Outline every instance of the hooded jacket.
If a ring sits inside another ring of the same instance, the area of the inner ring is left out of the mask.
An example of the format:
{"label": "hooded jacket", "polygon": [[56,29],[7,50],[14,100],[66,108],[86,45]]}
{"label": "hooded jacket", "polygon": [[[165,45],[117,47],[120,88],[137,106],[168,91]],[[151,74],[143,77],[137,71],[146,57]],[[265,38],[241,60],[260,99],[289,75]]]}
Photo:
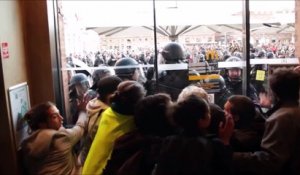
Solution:
{"label": "hooded jacket", "polygon": [[252,153],[248,152],[243,153],[239,152],[234,153],[233,157],[235,170],[238,173],[251,172],[251,173],[267,175],[300,175],[300,143],[299,139],[300,127],[300,110],[298,102],[286,102],[275,106],[275,111],[271,116],[267,118],[265,125],[265,131],[261,143],[261,151],[257,151]]}
{"label": "hooded jacket", "polygon": [[[127,114],[123,114],[116,112],[117,110],[113,106],[110,107],[103,112],[99,123],[99,127],[96,134],[83,167],[82,174],[102,174],[107,162],[110,158],[113,148],[115,140],[121,136],[135,129],[135,123],[134,125],[133,115]],[[126,109],[121,109],[126,111]]]}
{"label": "hooded jacket", "polygon": [[84,165],[82,164],[84,163],[90,148],[96,134],[98,128],[99,122],[101,118],[101,113],[110,106],[104,103],[100,100],[96,98],[88,102],[86,109],[87,109],[88,121],[88,125],[82,145],[78,160],[80,165]]}

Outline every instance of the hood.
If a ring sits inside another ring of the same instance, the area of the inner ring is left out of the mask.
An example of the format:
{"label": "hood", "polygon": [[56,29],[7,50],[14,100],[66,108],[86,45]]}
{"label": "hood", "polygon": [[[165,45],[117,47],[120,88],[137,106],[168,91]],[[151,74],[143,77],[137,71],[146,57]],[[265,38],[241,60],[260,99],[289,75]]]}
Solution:
{"label": "hood", "polygon": [[49,152],[53,137],[58,132],[57,130],[49,129],[41,129],[34,132],[27,138],[22,142],[22,149],[24,153],[28,156],[37,158],[44,157]]}
{"label": "hood", "polygon": [[92,99],[94,100],[89,101],[86,108],[87,112],[87,115],[90,116],[97,112],[99,112],[100,109],[105,109],[109,107],[109,106],[100,100],[96,98]]}

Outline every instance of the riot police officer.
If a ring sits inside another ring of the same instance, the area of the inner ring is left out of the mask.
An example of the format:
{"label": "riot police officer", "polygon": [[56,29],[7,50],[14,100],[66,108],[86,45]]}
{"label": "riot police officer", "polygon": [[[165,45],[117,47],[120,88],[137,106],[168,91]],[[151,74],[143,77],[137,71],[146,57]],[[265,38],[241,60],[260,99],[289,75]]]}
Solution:
{"label": "riot police officer", "polygon": [[[170,94],[171,97],[173,101],[177,100],[177,98],[180,93],[182,89],[189,85],[188,76],[188,70],[178,70],[175,65],[171,71],[170,69],[159,72],[158,78],[158,92],[164,92]],[[162,51],[160,52],[162,60],[161,62],[166,64],[181,64],[185,62],[184,53],[183,48],[179,44],[174,42],[170,42],[164,46]]]}
{"label": "riot police officer", "polygon": [[71,124],[75,124],[77,120],[78,116],[78,112],[79,112],[77,108],[78,102],[83,100],[86,92],[87,92],[90,87],[90,85],[88,79],[86,75],[82,73],[78,73],[71,77],[69,85],[69,98],[71,114],[72,119]]}
{"label": "riot police officer", "polygon": [[[240,58],[235,56],[231,56],[225,61],[228,62],[232,62],[232,66],[234,67],[230,67],[226,69],[226,75],[225,80],[226,86],[232,94],[237,95],[241,95],[242,93],[242,69],[240,66],[236,66],[235,68],[235,62],[240,62],[241,60]],[[254,102],[258,102],[258,98],[256,90],[252,84],[251,83],[248,90],[249,92],[249,96]]]}
{"label": "riot police officer", "polygon": [[90,100],[96,98],[98,96],[97,89],[97,85],[100,80],[105,77],[112,75],[112,73],[109,69],[105,68],[103,69],[98,69],[93,72],[92,77],[93,83],[91,87],[87,91],[85,94],[85,97],[83,97],[87,100]]}
{"label": "riot police officer", "polygon": [[135,59],[128,57],[124,58],[122,58],[118,60],[115,64],[115,74],[124,81],[125,80],[132,80],[139,81],[140,83],[144,82],[144,80],[143,73],[140,71],[138,62]]}
{"label": "riot police officer", "polygon": [[226,86],[225,80],[224,79],[221,75],[217,74],[211,74],[207,76],[207,77],[203,82],[199,82],[200,87],[201,87],[207,91],[207,93],[215,94],[214,95],[214,102],[212,103],[216,104],[223,109],[226,102],[228,98],[232,95],[233,95]]}
{"label": "riot police officer", "polygon": [[107,68],[103,68],[101,69],[97,69],[93,72],[92,76],[93,84],[91,88],[91,89],[96,90],[97,88],[97,83],[103,78],[107,76],[113,75],[112,74],[112,72]]}

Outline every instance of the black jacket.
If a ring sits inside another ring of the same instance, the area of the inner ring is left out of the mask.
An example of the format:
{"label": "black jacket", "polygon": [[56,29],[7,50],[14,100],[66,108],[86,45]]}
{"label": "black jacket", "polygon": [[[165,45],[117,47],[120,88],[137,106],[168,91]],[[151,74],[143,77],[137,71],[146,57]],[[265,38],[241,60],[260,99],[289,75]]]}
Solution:
{"label": "black jacket", "polygon": [[122,136],[116,140],[113,151],[111,157],[106,166],[103,172],[103,175],[150,175],[157,160],[160,148],[161,142],[161,138],[154,136],[146,136],[142,134],[137,131],[133,131]]}
{"label": "black jacket", "polygon": [[[242,81],[230,81],[229,78],[225,78],[225,81],[227,89],[234,95],[241,95],[243,94]],[[259,101],[258,98],[257,92],[253,85],[251,84],[250,84],[249,88],[248,92],[249,90],[249,98],[253,99],[252,100],[252,101],[257,102]]]}
{"label": "black jacket", "polygon": [[156,166],[154,171],[154,175],[192,175],[190,174],[213,175],[219,174],[226,175],[231,174],[231,160],[232,152],[230,146],[224,146],[220,139],[201,136],[193,136],[179,135],[177,136],[171,136],[166,138],[162,144],[160,155]]}
{"label": "black jacket", "polygon": [[173,101],[176,101],[178,97],[178,96],[185,87],[189,85],[188,74],[188,70],[167,70],[169,71],[164,71],[161,73],[160,74],[158,81],[158,92],[163,92],[169,94],[170,94],[171,97]]}

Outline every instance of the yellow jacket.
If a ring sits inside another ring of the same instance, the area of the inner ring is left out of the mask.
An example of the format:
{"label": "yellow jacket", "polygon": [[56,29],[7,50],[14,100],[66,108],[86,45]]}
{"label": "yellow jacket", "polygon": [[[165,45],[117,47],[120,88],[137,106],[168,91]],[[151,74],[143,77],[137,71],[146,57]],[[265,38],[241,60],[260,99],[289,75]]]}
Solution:
{"label": "yellow jacket", "polygon": [[103,170],[105,167],[111,155],[113,148],[114,143],[117,138],[123,135],[128,132],[132,131],[135,127],[133,116],[129,115],[124,115],[117,113],[110,108],[109,108],[103,112],[101,118],[97,132],[88,154],[85,162],[83,167],[82,174],[85,175],[98,175],[102,174]]}
{"label": "yellow jacket", "polygon": [[207,61],[212,60],[218,60],[219,57],[217,51],[215,50],[207,50],[206,53],[206,59]]}

